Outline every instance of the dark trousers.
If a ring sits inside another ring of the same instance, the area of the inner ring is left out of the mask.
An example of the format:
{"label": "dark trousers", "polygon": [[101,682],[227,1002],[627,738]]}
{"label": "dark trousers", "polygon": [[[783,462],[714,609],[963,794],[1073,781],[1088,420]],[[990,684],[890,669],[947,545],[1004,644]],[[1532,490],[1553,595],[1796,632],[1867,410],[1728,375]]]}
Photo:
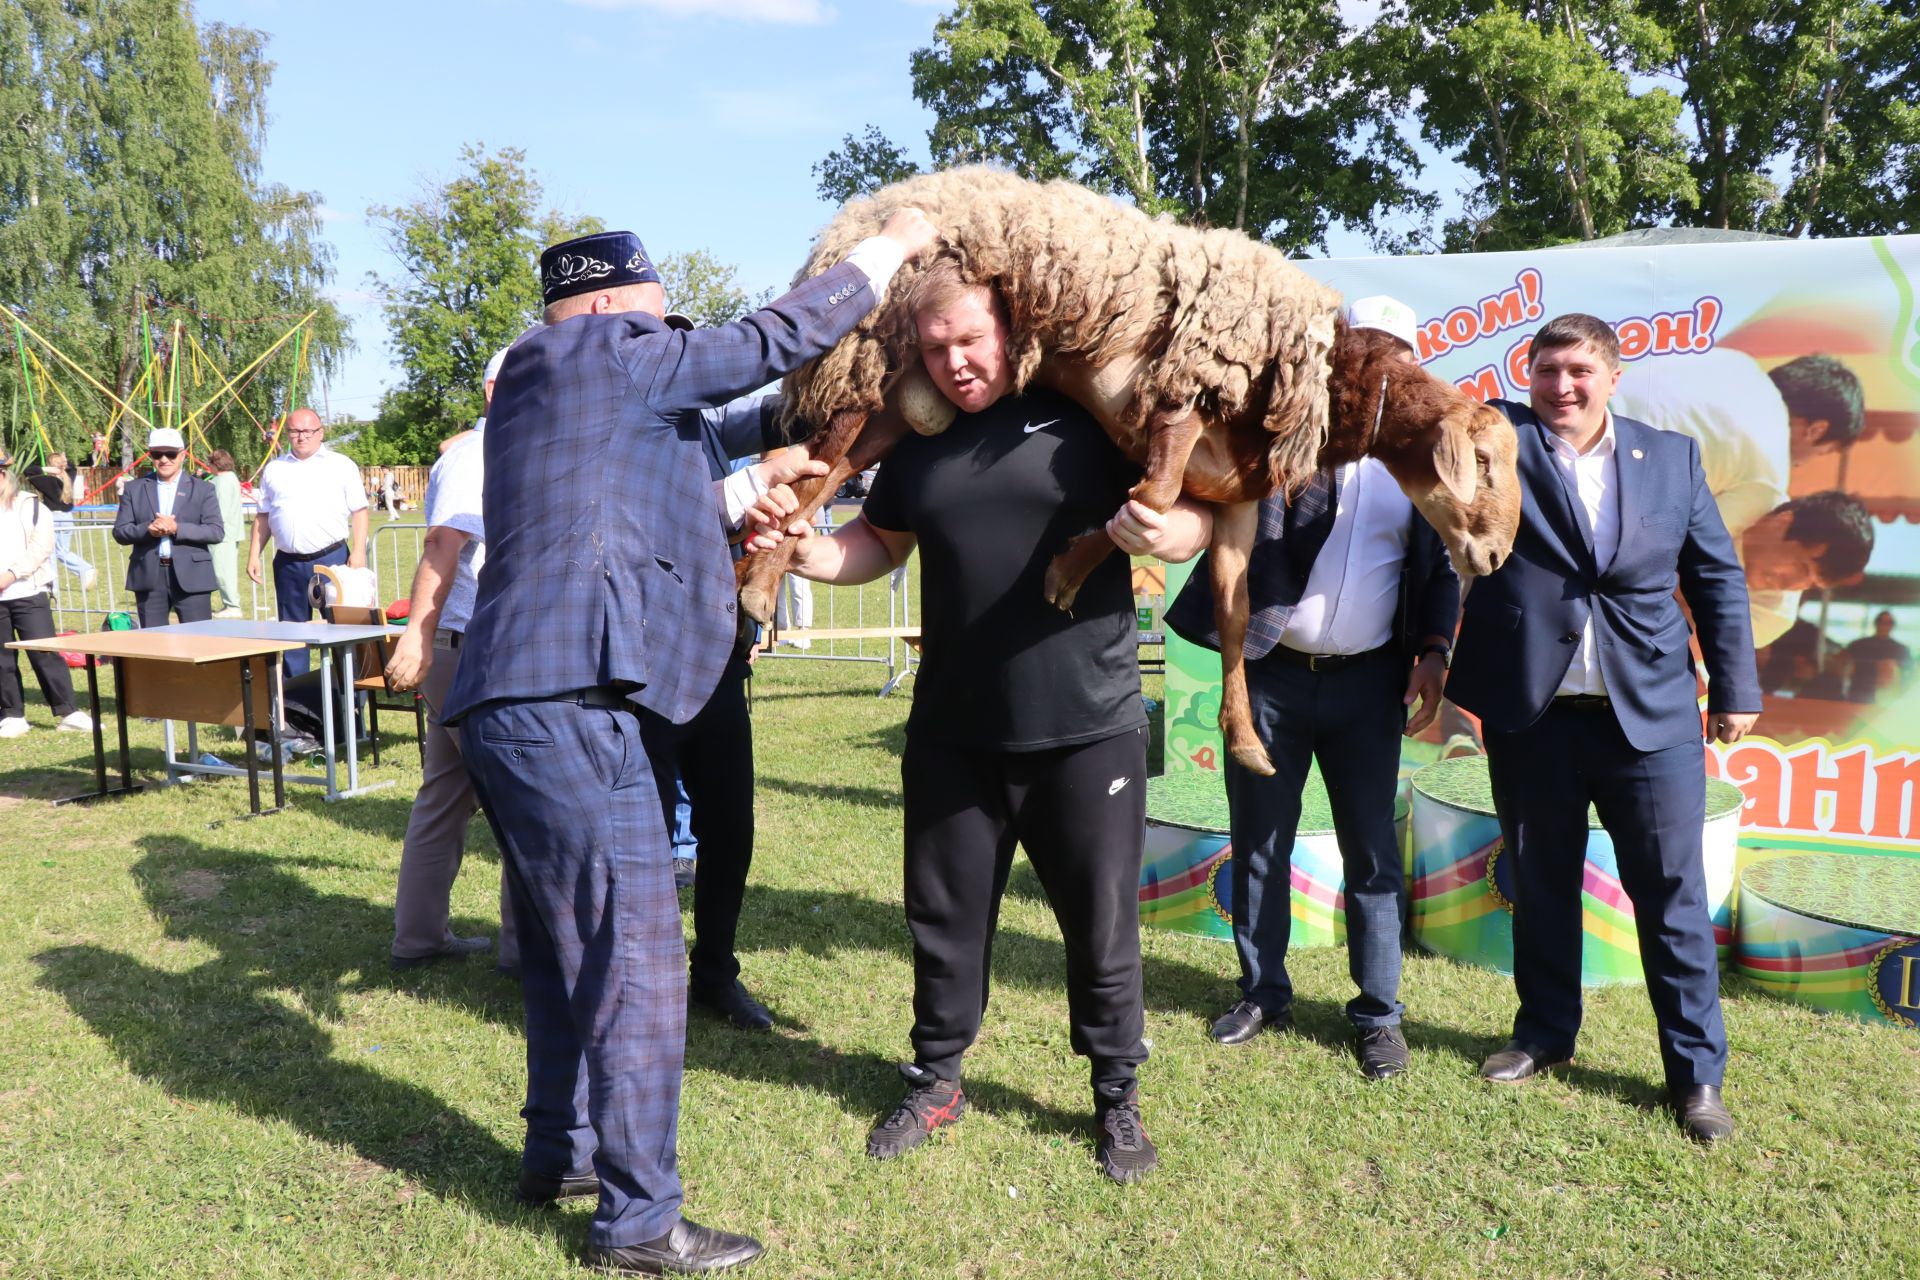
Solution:
{"label": "dark trousers", "polygon": [[599,1246],[627,1246],[664,1235],[679,1219],[682,1191],[677,1172],[677,1122],[684,1053],[686,986],[684,942],[656,761],[671,775],[672,744],[663,721],[636,709],[608,709],[555,701],[498,701],[472,711],[461,724],[461,744],[474,785],[504,854],[521,959],[528,1066],[524,1168],[550,1177],[583,1172],[590,1164],[602,1187],[589,1238]]}
{"label": "dark trousers", "polygon": [[[338,566],[348,563],[348,552],[344,545],[324,554],[308,559],[276,551],[273,560],[273,576],[278,620],[306,623],[312,620],[313,612],[308,597],[308,588],[315,569],[322,566]],[[286,673],[290,676],[304,675],[311,667],[309,651],[305,648],[289,651],[284,657]]]}
{"label": "dark trousers", "polygon": [[1629,743],[1610,709],[1582,710],[1555,704],[1526,730],[1485,735],[1493,793],[1508,856],[1514,858],[1514,974],[1519,1003],[1513,1037],[1555,1055],[1572,1052],[1581,1021],[1582,892],[1589,801],[1612,838],[1622,886],[1634,905],[1641,958],[1656,1018],[1667,1083],[1675,1087],[1722,1084],[1727,1051],[1718,993],[1718,965],[1703,870],[1704,746],[1697,741],[1657,751],[1640,751]]}
{"label": "dark trousers", "polygon": [[[49,594],[43,591],[35,595],[0,602],[0,641],[45,639],[56,634]],[[76,710],[70,673],[61,655],[53,652],[29,652],[28,657],[42,691],[55,718],[63,718]],[[6,649],[4,663],[0,668],[0,719],[23,718],[25,714],[25,695],[18,665],[19,651]]]}
{"label": "dark trousers", "polygon": [[1405,667],[1395,648],[1389,647],[1339,669],[1318,672],[1272,656],[1246,664],[1254,725],[1276,768],[1272,778],[1250,774],[1229,759],[1225,768],[1233,850],[1231,869],[1235,943],[1240,959],[1242,996],[1272,1015],[1289,1007],[1294,993],[1285,965],[1292,917],[1290,867],[1302,806],[1302,791],[1315,758],[1328,794],[1342,860],[1350,974],[1359,992],[1347,1005],[1348,1018],[1361,1030],[1399,1024],[1404,1009],[1397,997],[1402,965],[1401,938],[1405,907],[1404,864],[1394,825],[1401,733],[1405,724]]}
{"label": "dark trousers", "polygon": [[694,906],[695,941],[690,953],[690,980],[695,987],[711,991],[728,989],[741,971],[734,946],[754,844],[753,743],[743,663],[739,672],[729,669],[700,713],[679,731],[676,757],[691,809],[691,832],[699,854],[695,863]]}
{"label": "dark trousers", "polygon": [[177,614],[179,622],[207,621],[212,617],[211,592],[187,592],[180,587],[173,564],[160,565],[166,577],[166,585],[135,594],[140,627],[145,628],[164,626],[168,624],[170,614]]}
{"label": "dark trousers", "polygon": [[911,1035],[917,1063],[943,1079],[959,1079],[962,1056],[977,1036],[989,998],[992,941],[1016,843],[1024,847],[1063,933],[1072,1048],[1091,1060],[1094,1091],[1108,1099],[1127,1095],[1145,1058],[1138,899],[1144,836],[1146,731],[1141,728],[1089,744],[1031,752],[969,750],[909,737],[902,761],[905,840],[905,908],[914,946],[914,1024]]}

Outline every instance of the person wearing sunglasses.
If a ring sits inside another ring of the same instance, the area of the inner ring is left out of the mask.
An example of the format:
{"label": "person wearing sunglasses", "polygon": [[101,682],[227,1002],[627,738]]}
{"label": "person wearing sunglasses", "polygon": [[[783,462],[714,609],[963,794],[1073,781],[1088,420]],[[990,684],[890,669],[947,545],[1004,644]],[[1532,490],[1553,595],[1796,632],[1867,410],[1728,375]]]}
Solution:
{"label": "person wearing sunglasses", "polygon": [[166,626],[171,613],[183,623],[211,619],[211,594],[217,584],[209,548],[224,541],[225,531],[216,490],[211,483],[185,472],[185,446],[180,431],[164,427],[151,430],[146,451],[154,469],[129,483],[123,493],[113,531],[114,540],[132,548],[125,586],[135,597],[141,627]]}

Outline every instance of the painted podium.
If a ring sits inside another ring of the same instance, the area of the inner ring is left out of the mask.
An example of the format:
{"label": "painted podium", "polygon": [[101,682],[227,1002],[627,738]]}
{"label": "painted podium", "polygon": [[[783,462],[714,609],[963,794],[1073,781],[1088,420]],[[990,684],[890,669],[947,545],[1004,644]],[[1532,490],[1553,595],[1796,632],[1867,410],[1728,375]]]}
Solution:
{"label": "painted podium", "polygon": [[1820,1008],[1913,1029],[1920,1028],[1920,859],[1854,854],[1786,857],[1753,864],[1742,875],[1735,965],[1739,972],[1774,994]]}
{"label": "painted podium", "polygon": [[[1512,973],[1512,878],[1493,805],[1485,757],[1476,755],[1440,761],[1418,771],[1412,779],[1412,836],[1411,917],[1414,939],[1426,949],[1460,961]],[[1620,883],[1612,841],[1591,811],[1582,892],[1585,935],[1581,981],[1589,986],[1643,981],[1632,905]],[[1723,964],[1732,944],[1732,908],[1742,793],[1730,783],[1708,779],[1704,844],[1706,886]]]}
{"label": "painted podium", "polygon": [[[1140,891],[1140,918],[1145,925],[1231,941],[1232,904],[1230,819],[1222,775],[1216,771],[1190,770],[1148,780],[1146,841]],[[1316,769],[1310,774],[1302,794],[1302,813],[1291,861],[1291,947],[1341,946],[1346,941],[1342,865],[1325,788]],[[1396,821],[1405,817],[1404,801],[1396,801]]]}

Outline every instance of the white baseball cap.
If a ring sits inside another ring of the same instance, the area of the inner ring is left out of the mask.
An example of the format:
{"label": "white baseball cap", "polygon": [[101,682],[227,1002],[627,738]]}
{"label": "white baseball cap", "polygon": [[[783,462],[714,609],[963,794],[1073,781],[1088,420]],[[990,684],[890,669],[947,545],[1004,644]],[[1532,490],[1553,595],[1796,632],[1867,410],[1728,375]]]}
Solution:
{"label": "white baseball cap", "polygon": [[496,381],[501,368],[512,344],[498,350],[490,359],[484,369],[482,382],[483,386],[487,383]]}
{"label": "white baseball cap", "polygon": [[1346,317],[1350,327],[1376,329],[1395,337],[1418,353],[1417,318],[1411,307],[1388,295],[1372,295],[1350,302]]}
{"label": "white baseball cap", "polygon": [[181,433],[176,429],[164,427],[151,429],[146,445],[147,449],[168,448],[184,451],[186,446]]}

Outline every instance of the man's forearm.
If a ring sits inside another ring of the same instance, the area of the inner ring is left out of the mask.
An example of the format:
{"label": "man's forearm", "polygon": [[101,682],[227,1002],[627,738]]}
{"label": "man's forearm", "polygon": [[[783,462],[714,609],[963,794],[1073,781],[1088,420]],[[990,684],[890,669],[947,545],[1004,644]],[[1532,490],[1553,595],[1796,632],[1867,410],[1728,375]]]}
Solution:
{"label": "man's forearm", "polygon": [[797,551],[790,568],[798,576],[821,582],[852,585],[872,581],[888,574],[906,559],[906,551],[897,551],[885,541],[862,519],[857,519],[831,536],[809,538]]}
{"label": "man's forearm", "polygon": [[270,522],[265,512],[257,512],[252,524],[249,554],[251,558],[258,558],[263,555],[266,543],[270,536]]}
{"label": "man's forearm", "polygon": [[363,507],[353,512],[351,517],[349,553],[351,557],[364,561],[367,544],[369,523],[368,508]]}
{"label": "man's forearm", "polygon": [[441,525],[428,530],[410,590],[409,624],[417,623],[422,632],[429,634],[435,629],[457,572],[458,559],[468,535]]}

